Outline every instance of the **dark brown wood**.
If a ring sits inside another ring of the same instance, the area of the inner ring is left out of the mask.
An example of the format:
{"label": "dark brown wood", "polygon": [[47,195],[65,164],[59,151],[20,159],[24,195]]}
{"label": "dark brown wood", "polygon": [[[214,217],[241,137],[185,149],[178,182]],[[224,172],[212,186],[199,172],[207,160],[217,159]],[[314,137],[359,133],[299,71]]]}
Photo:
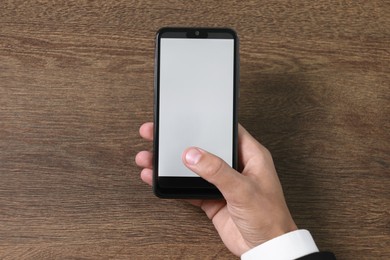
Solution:
{"label": "dark brown wood", "polygon": [[273,154],[290,209],[299,227],[310,229],[321,250],[332,250],[341,259],[390,259],[390,253],[390,117],[390,57],[389,53],[390,33],[389,4],[384,1],[260,1],[253,1],[74,1],[1,1],[0,11],[0,259],[7,259],[235,259],[222,243],[206,216],[198,209],[180,201],[168,201],[155,198],[150,189],[139,180],[139,170],[133,160],[138,150],[152,148],[138,137],[138,127],[143,122],[152,120],[154,35],[158,28],[165,26],[209,26],[232,27],[238,32],[241,42],[241,81],[240,122],[269,148]]}

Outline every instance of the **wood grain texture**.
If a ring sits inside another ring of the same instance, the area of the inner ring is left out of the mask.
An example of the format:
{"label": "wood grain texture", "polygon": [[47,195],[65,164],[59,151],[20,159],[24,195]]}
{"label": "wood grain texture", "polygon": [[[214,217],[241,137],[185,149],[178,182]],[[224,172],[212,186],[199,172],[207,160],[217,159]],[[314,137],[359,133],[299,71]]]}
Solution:
{"label": "wood grain texture", "polygon": [[389,3],[385,1],[261,1],[19,1],[1,1],[0,10],[0,259],[235,259],[223,245],[206,216],[199,210],[183,202],[161,200],[154,197],[150,189],[139,180],[139,171],[133,160],[138,150],[152,148],[138,137],[138,127],[142,122],[152,120],[154,35],[158,28],[165,26],[209,26],[232,27],[238,32],[241,42],[241,79],[240,122],[272,151],[290,209],[299,227],[310,229],[320,249],[334,251],[339,259],[390,259],[390,88],[390,32]]}

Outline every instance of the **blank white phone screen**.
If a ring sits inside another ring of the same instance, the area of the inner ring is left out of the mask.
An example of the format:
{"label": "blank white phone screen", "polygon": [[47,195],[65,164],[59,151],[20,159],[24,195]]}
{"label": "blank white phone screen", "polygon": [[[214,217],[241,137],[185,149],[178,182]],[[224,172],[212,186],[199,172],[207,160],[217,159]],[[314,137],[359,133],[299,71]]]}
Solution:
{"label": "blank white phone screen", "polygon": [[160,80],[159,113],[159,140],[158,175],[165,177],[199,177],[186,168],[182,161],[182,155],[185,149],[191,146],[199,147],[217,155],[230,165],[232,165],[233,153],[233,109],[234,87],[234,39],[199,39],[177,38],[162,38],[160,49]]}

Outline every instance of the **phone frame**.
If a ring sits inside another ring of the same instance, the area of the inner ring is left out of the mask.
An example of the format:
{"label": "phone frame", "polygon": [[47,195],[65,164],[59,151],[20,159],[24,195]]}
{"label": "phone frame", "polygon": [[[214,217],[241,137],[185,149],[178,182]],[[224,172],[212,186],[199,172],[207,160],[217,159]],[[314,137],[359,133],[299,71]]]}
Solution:
{"label": "phone frame", "polygon": [[227,28],[170,28],[166,27],[159,30],[156,35],[155,67],[154,98],[154,122],[153,165],[153,191],[156,196],[162,198],[209,199],[222,198],[220,191],[212,184],[199,177],[158,177],[159,132],[160,80],[160,54],[161,38],[196,38],[205,39],[209,38],[214,39],[234,39],[234,53],[233,98],[233,126],[233,141],[232,168],[237,169],[238,115],[237,110],[238,106],[239,92],[239,42],[237,34],[234,30]]}

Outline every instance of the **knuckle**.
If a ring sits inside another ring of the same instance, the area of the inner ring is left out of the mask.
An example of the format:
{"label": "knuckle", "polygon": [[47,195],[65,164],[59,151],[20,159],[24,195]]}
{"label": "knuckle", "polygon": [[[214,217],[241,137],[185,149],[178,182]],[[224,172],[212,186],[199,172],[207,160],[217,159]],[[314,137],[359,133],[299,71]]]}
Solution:
{"label": "knuckle", "polygon": [[262,165],[267,164],[267,162],[272,161],[272,157],[271,153],[267,148],[263,146],[259,146],[258,149],[257,157],[259,161]]}
{"label": "knuckle", "polygon": [[258,188],[256,185],[256,182],[250,181],[247,181],[243,182],[241,189],[242,187],[242,193],[247,194],[245,195],[252,196],[257,192]]}
{"label": "knuckle", "polygon": [[264,159],[268,160],[272,158],[271,152],[265,147],[263,149],[263,155]]}

